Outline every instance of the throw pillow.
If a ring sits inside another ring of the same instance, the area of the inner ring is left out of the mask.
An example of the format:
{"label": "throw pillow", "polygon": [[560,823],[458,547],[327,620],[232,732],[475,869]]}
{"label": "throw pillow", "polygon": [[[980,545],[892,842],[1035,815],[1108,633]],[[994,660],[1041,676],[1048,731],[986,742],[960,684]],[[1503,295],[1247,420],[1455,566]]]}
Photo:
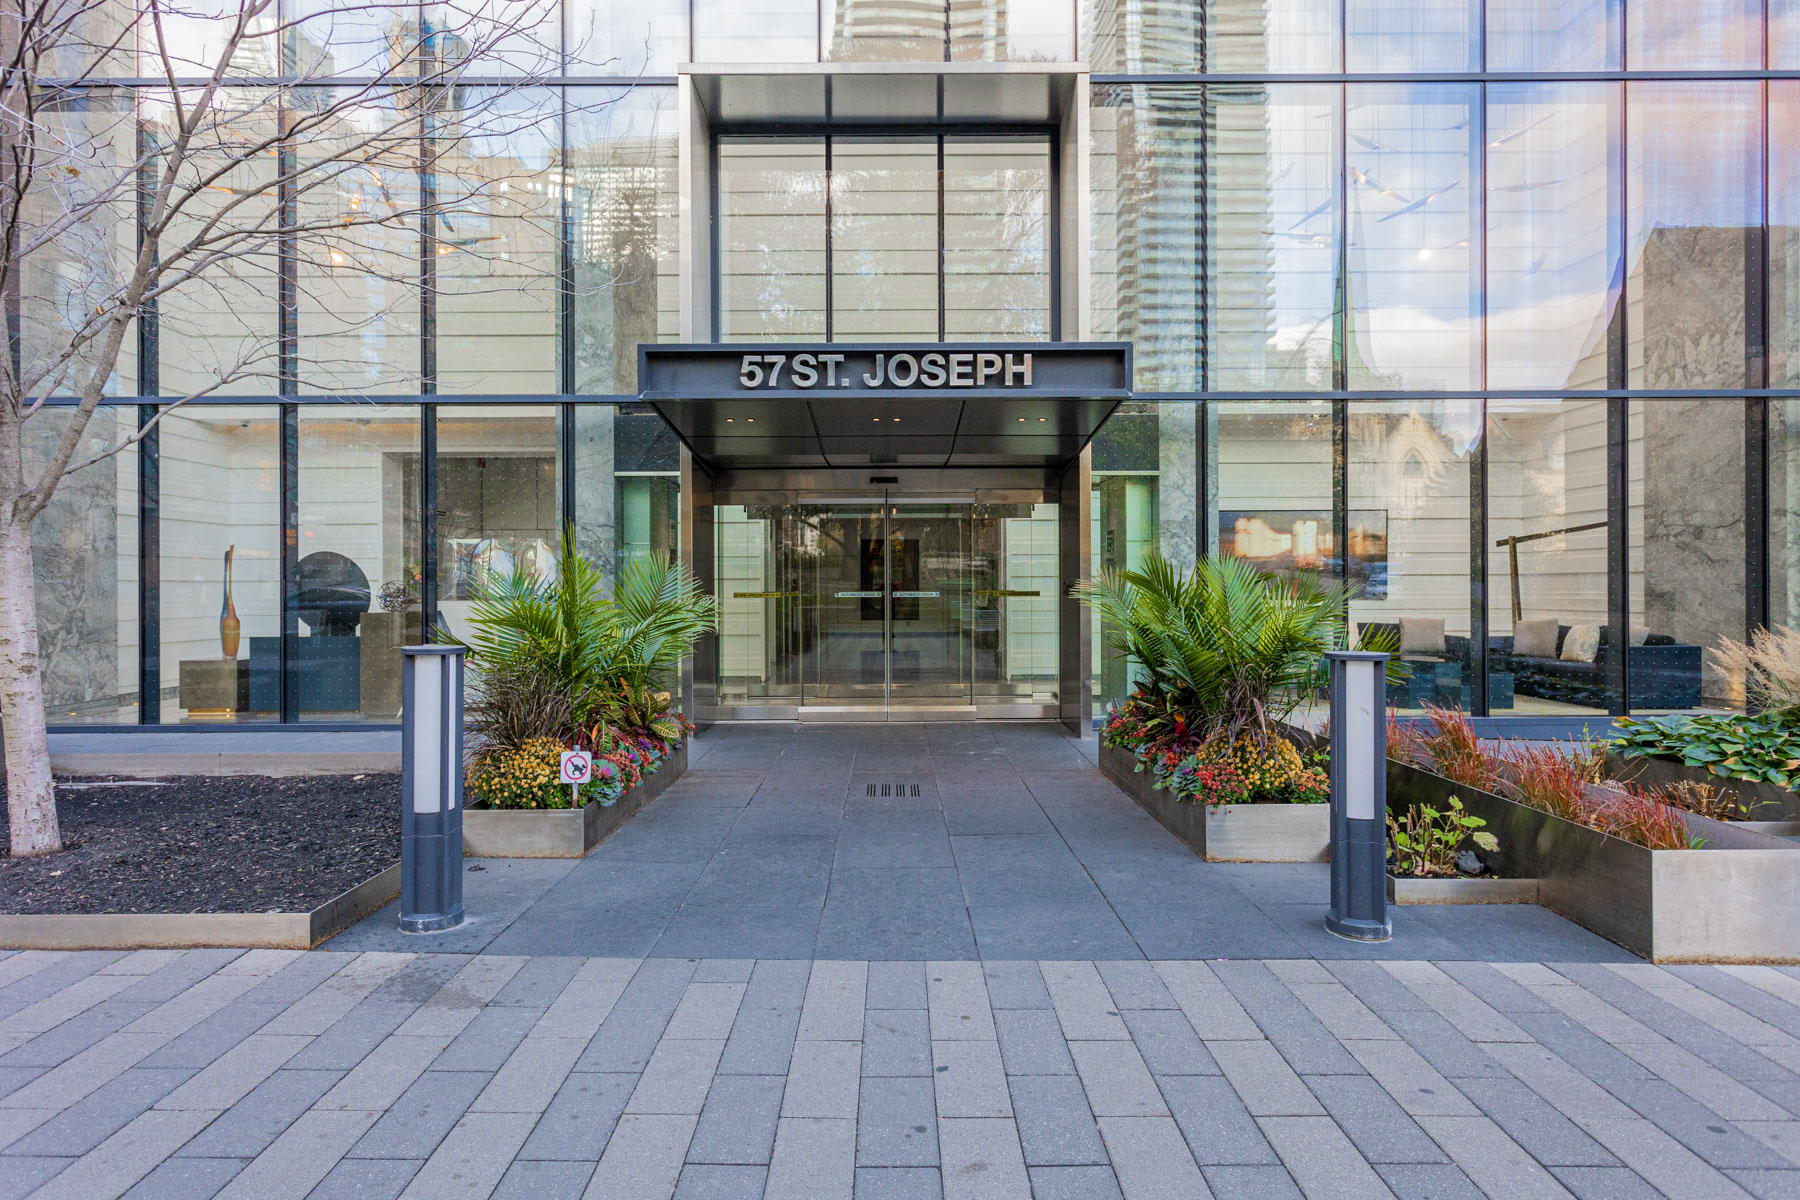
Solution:
{"label": "throw pillow", "polygon": [[1633,646],[1646,646],[1650,633],[1648,625],[1634,625],[1630,627],[1629,644]]}
{"label": "throw pillow", "polygon": [[1585,624],[1572,627],[1565,638],[1560,657],[1563,662],[1593,663],[1596,659],[1599,643],[1600,627],[1595,624]]}
{"label": "throw pillow", "polygon": [[1441,655],[1445,653],[1445,620],[1441,618],[1402,617],[1398,620],[1402,654]]}
{"label": "throw pillow", "polygon": [[1559,629],[1559,621],[1553,618],[1515,622],[1513,652],[1521,657],[1542,658],[1555,658],[1557,653],[1557,637]]}

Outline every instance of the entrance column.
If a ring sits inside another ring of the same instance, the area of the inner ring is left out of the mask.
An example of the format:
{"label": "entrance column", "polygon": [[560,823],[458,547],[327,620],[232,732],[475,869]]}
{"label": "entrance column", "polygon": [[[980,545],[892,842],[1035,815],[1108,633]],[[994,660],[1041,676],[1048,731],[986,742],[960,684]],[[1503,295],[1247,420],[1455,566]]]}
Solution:
{"label": "entrance column", "polygon": [[1086,610],[1070,594],[1074,585],[1089,574],[1091,557],[1091,446],[1063,468],[1058,490],[1059,666],[1059,717],[1070,733],[1086,737],[1091,727],[1092,705],[1090,623]]}
{"label": "entrance column", "polygon": [[[681,450],[679,542],[679,560],[691,569],[706,593],[715,594],[717,576],[715,514],[713,479],[685,445]],[[708,726],[717,701],[718,660],[718,636],[716,632],[703,635],[695,644],[691,654],[682,661],[680,685],[682,710],[701,728]]]}

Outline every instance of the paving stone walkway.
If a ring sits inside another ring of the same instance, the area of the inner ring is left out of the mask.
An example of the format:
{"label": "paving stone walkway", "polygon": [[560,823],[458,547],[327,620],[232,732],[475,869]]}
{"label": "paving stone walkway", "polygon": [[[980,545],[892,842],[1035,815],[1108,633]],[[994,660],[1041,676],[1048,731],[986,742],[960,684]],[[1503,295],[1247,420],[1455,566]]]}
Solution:
{"label": "paving stone walkway", "polygon": [[1395,961],[809,961],[191,950],[0,955],[0,1196],[49,1200],[482,1198],[615,1200],[965,1198],[1421,1197],[1789,1197],[1800,1194],[1800,970],[1791,968]]}
{"label": "paving stone walkway", "polygon": [[1635,961],[1628,953],[1538,906],[1408,908],[1395,913],[1396,939],[1383,947],[1358,946],[1323,931],[1330,872],[1325,864],[1208,864],[1174,838],[1094,768],[1095,746],[1044,722],[715,726],[692,743],[689,772],[585,860],[483,860],[465,865],[466,926],[440,935],[401,935],[391,906],[327,944],[330,949],[616,956],[903,960],[1350,957]]}

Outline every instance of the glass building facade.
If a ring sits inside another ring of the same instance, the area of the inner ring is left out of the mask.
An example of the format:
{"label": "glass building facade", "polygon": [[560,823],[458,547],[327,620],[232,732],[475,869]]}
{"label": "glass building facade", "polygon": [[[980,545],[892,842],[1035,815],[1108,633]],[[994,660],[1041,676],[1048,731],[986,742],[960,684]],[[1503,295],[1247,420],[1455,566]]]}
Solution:
{"label": "glass building facade", "polygon": [[[704,573],[723,601],[715,693],[749,706],[862,693],[1042,702],[1055,687],[1059,580],[1163,555],[1227,554],[1350,580],[1354,626],[1394,626],[1416,668],[1392,704],[1456,703],[1477,714],[1570,718],[1743,705],[1742,689],[1706,653],[1721,640],[1800,617],[1800,110],[1800,7],[1790,0],[955,0],[561,0],[549,83],[502,91],[503,60],[456,95],[513,112],[505,136],[445,137],[430,160],[387,162],[292,204],[351,207],[506,178],[452,234],[365,226],[331,244],[245,262],[213,287],[179,289],[146,314],[91,434],[96,444],[151,419],[264,341],[281,347],[267,376],[170,410],[136,449],[71,476],[37,526],[38,591],[53,725],[390,724],[399,715],[399,649],[441,621],[456,633],[485,574],[518,566],[549,572],[562,526],[604,564],[682,547],[684,448],[639,392],[637,346],[648,343],[1117,341],[1134,348],[1133,392],[1086,449],[1086,562],[1069,563],[1042,497],[986,498],[975,467],[955,510],[794,496],[716,506]],[[701,152],[690,118],[702,76],[754,68],[844,79],[899,63],[938,83],[938,116],[717,121]],[[343,12],[282,52],[322,88],[354,88],[394,39]],[[911,581],[913,609],[886,608],[880,663],[852,636],[868,605],[800,613],[794,597],[869,591],[871,562],[819,559],[824,544],[884,545],[879,591]],[[1027,78],[1036,70],[1074,90],[1066,112],[943,117],[946,81]],[[156,138],[170,105],[125,51],[114,83],[89,89],[88,109]],[[277,129],[306,90],[254,83],[274,65],[247,62],[228,117],[246,130]],[[1090,622],[1092,703],[1121,696],[1129,678]],[[48,270],[24,283],[24,313],[72,285]],[[170,32],[202,64],[213,32],[200,21]],[[54,410],[30,426],[26,454],[43,454],[59,428]],[[816,650],[830,635],[855,661],[826,679]],[[295,155],[327,154],[349,124],[292,144]],[[684,214],[706,178],[705,241]],[[282,0],[288,19],[344,6]]]}

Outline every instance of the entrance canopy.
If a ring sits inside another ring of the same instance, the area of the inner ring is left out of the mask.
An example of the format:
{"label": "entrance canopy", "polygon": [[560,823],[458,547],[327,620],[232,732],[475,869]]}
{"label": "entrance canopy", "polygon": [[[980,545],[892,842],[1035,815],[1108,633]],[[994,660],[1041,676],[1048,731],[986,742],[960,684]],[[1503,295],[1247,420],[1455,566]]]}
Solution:
{"label": "entrance canopy", "polygon": [[695,456],[711,470],[761,467],[976,466],[1056,466],[1075,458],[1130,391],[1130,343],[835,343],[639,345],[640,398],[663,416]]}

